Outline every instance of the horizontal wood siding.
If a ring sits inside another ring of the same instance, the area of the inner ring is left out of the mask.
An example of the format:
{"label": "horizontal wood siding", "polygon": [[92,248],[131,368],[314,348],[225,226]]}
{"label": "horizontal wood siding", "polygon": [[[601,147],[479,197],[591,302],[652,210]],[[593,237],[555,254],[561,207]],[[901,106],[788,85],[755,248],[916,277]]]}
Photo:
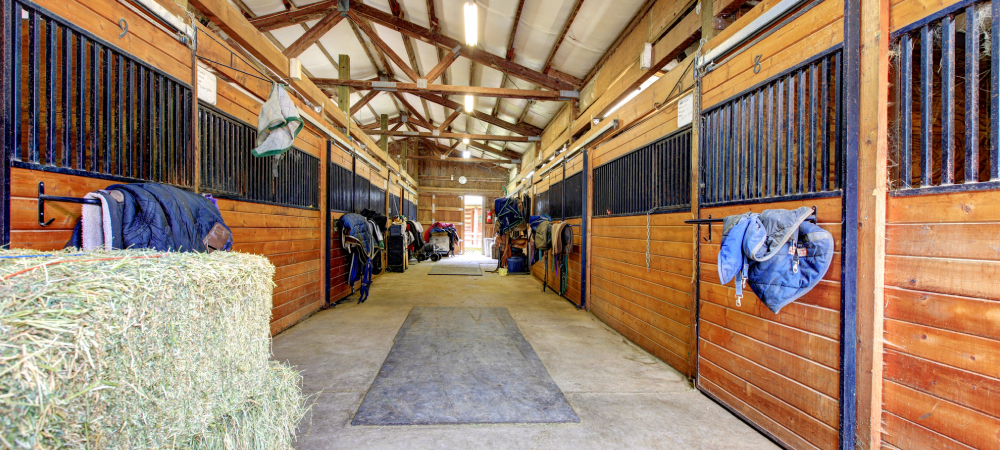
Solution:
{"label": "horizontal wood siding", "polygon": [[955,448],[1000,449],[1000,290],[996,287],[1000,274],[1000,199],[995,191],[906,197],[888,197],[887,204],[885,293],[883,430],[882,438],[885,443],[900,448]]}
{"label": "horizontal wood siding", "polygon": [[[793,448],[833,449],[837,447],[838,433],[840,293],[841,198],[830,198],[805,202],[787,202],[702,209],[702,217],[723,217],[750,211],[760,212],[766,209],[792,209],[802,206],[818,206],[818,224],[834,235],[837,253],[829,271],[816,288],[798,300],[784,307],[778,315],[773,313],[747,288],[740,307],[736,305],[733,281],[724,286],[719,283],[717,261],[722,233],[722,224],[712,225],[712,242],[701,241],[700,252],[699,385]],[[707,226],[703,226],[702,238],[707,238]]]}
{"label": "horizontal wood siding", "polygon": [[694,376],[693,287],[692,283],[693,261],[693,228],[683,222],[692,218],[691,212],[650,215],[650,267],[646,269],[646,216],[594,218],[590,227],[591,252],[588,256],[591,281],[589,287],[591,312],[614,329],[687,376]]}

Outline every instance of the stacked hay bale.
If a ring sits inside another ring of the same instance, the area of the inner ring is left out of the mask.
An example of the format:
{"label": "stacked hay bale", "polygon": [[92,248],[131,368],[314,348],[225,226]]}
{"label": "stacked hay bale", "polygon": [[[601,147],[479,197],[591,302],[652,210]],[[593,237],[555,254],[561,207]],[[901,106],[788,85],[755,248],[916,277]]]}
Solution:
{"label": "stacked hay bale", "polygon": [[5,448],[175,448],[290,449],[297,423],[304,414],[299,373],[270,359],[269,324],[274,267],[264,257],[224,252],[208,254],[131,251],[44,254],[30,251],[0,251],[0,441]]}

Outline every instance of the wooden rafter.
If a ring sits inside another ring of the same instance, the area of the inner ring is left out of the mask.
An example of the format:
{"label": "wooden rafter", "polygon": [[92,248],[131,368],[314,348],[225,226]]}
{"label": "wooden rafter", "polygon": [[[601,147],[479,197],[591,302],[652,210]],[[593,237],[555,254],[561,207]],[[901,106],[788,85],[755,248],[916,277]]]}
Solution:
{"label": "wooden rafter", "polygon": [[[351,12],[359,16],[441,48],[449,50],[461,45],[462,55],[476,62],[549,89],[558,90],[568,90],[576,88],[569,83],[528,68],[478,48],[463,46],[459,40],[446,36],[364,4],[356,0],[352,0],[350,4]],[[329,0],[292,11],[286,11],[257,18],[250,22],[260,29],[274,29],[307,20],[314,20],[325,15],[326,10],[336,8],[337,0]]]}
{"label": "wooden rafter", "polygon": [[443,123],[436,128],[436,130],[443,131],[460,115],[461,111],[457,110],[456,109]]}
{"label": "wooden rafter", "polygon": [[459,86],[430,84],[425,88],[421,88],[415,83],[354,80],[314,78],[313,83],[322,88],[331,88],[339,86],[348,86],[360,90],[368,90],[372,89],[391,90],[395,92],[426,93],[440,95],[473,95],[479,97],[489,97],[536,100],[541,101],[567,101],[577,98],[579,94],[575,91],[568,92],[564,91],[530,90],[482,87],[478,86]]}
{"label": "wooden rafter", "polygon": [[543,73],[547,72],[550,69],[552,60],[558,51],[565,37],[580,9],[584,0],[577,0],[568,18],[556,40],[554,45],[549,54],[543,66]]}
{"label": "wooden rafter", "polygon": [[[488,141],[534,142],[539,141],[539,137],[505,136],[481,134],[448,133],[420,132],[391,131],[386,134],[393,136],[400,136],[421,137],[451,139],[464,139]],[[382,130],[371,130],[370,135],[382,135]]]}
{"label": "wooden rafter", "polygon": [[380,65],[376,60],[375,56],[372,54],[370,49],[363,38],[361,32],[357,26],[353,21],[348,21],[355,35],[366,54],[373,67],[382,74],[384,74],[392,78],[394,78],[392,74],[392,69],[383,58],[383,63],[384,69],[379,70]]}
{"label": "wooden rafter", "polygon": [[350,112],[351,117],[356,114],[358,110],[359,110],[370,102],[374,97],[378,95],[380,91],[372,90],[363,96],[356,104],[351,107]]}
{"label": "wooden rafter", "polygon": [[[479,111],[474,111],[470,113],[477,119],[524,136],[536,136],[540,135],[542,130],[536,127],[527,124],[517,125]],[[445,97],[433,94],[420,92],[415,92],[414,95],[424,98],[430,101],[454,110],[463,109],[462,105]]]}
{"label": "wooden rafter", "polygon": [[409,103],[399,92],[392,92],[393,96],[397,98],[406,108],[410,114],[421,122],[421,125],[430,130],[434,128],[426,118],[425,118],[414,108]]}
{"label": "wooden rafter", "polygon": [[377,47],[394,63],[401,69],[408,78],[415,82],[420,78],[412,68],[404,61],[378,36],[373,27],[356,14],[355,11],[352,10],[347,13],[350,18],[358,27],[372,42]]}
{"label": "wooden rafter", "polygon": [[470,141],[469,146],[480,150],[489,153],[491,153],[499,157],[520,158],[521,154],[509,150],[493,148],[486,144],[475,141]]}
{"label": "wooden rafter", "polygon": [[435,67],[425,77],[428,83],[432,83],[445,72],[450,65],[461,55],[457,48],[450,51],[443,52],[443,57]]}
{"label": "wooden rafter", "polygon": [[[408,36],[400,34],[404,44],[404,46],[411,68],[419,75],[423,72],[416,56],[412,39]],[[394,16],[401,18],[404,18],[404,12],[401,5],[398,0],[389,0],[390,8]],[[421,103],[426,117],[432,120],[431,112],[430,111],[426,99],[421,99]]]}
{"label": "wooden rafter", "polygon": [[[380,128],[381,124],[381,120],[376,120],[375,122],[368,124],[362,126],[363,129],[367,130]],[[398,116],[388,120],[388,125],[392,125],[400,122],[402,116]],[[377,115],[376,113],[376,117],[380,117]]]}
{"label": "wooden rafter", "polygon": [[285,56],[291,58],[295,58],[302,54],[307,49],[315,43],[342,20],[343,16],[338,11],[331,11],[328,15],[321,19],[316,25],[311,28],[284,51]]}
{"label": "wooden rafter", "polygon": [[475,163],[509,164],[514,164],[516,161],[509,159],[500,159],[478,158],[459,158],[447,157],[443,159],[437,156],[408,156],[407,159],[441,161],[452,162]]}

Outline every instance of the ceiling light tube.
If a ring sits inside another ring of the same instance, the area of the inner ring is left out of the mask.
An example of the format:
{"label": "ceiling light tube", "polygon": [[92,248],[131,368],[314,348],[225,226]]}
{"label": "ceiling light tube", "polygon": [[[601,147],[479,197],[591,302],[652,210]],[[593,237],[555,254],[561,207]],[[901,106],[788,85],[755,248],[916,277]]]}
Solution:
{"label": "ceiling light tube", "polygon": [[475,100],[473,95],[468,95],[468,93],[465,97],[464,105],[464,109],[467,114],[471,114],[474,110],[474,104]]}
{"label": "ceiling light tube", "polygon": [[475,47],[478,42],[478,15],[477,6],[474,1],[470,1],[464,4],[465,26],[465,33],[467,45]]}
{"label": "ceiling light tube", "polygon": [[469,150],[465,150],[462,152],[463,158],[467,159],[470,158],[470,152]]}

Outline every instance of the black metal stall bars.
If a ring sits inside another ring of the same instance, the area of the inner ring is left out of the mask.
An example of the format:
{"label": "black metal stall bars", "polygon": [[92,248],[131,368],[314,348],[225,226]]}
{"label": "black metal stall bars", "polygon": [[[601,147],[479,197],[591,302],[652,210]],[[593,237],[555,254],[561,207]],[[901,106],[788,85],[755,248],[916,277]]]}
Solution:
{"label": "black metal stall bars", "polygon": [[417,221],[417,204],[412,201],[408,199],[403,199],[403,215],[404,215],[411,220]]}
{"label": "black metal stall bars", "polygon": [[350,212],[352,209],[352,190],[353,173],[351,170],[333,162],[329,162],[328,200],[329,210],[335,212]]}
{"label": "black metal stall bars", "polygon": [[[398,195],[389,193],[389,210],[390,218],[400,215],[402,206],[401,203],[401,199]],[[413,218],[410,219],[413,220]]]}
{"label": "black metal stall bars", "polygon": [[[593,183],[593,217],[603,217],[644,214],[655,208],[657,213],[682,211],[690,209],[690,183],[691,127],[686,127],[633,151],[594,168]],[[574,194],[574,199],[581,196]]]}
{"label": "black metal stall bars", "polygon": [[190,133],[192,90],[188,84],[153,67],[31,2],[24,0],[5,0],[3,21],[4,43],[3,53],[4,125],[4,150],[10,166],[126,182],[150,181],[191,188],[194,182],[193,152]]}
{"label": "black metal stall bars", "polygon": [[251,151],[255,146],[257,132],[255,128],[205,103],[199,103],[199,118],[201,161],[201,190],[225,198],[309,209],[319,209],[320,162],[318,158],[294,147],[280,156],[258,158],[251,155]]}
{"label": "black metal stall bars", "polygon": [[895,118],[891,123],[894,132],[892,162],[898,163],[892,182],[893,195],[909,195],[954,191],[993,189],[1000,187],[1000,131],[997,126],[1000,115],[1000,19],[1000,1],[967,1],[954,4],[931,16],[893,32],[891,44],[899,56],[894,68],[897,79],[893,86],[897,107],[890,109]]}
{"label": "black metal stall bars", "polygon": [[841,99],[841,49],[838,45],[739,94],[711,107],[702,114],[703,128],[701,151],[703,189],[700,203],[704,207],[824,197],[839,195],[841,180],[842,129],[840,109]]}

